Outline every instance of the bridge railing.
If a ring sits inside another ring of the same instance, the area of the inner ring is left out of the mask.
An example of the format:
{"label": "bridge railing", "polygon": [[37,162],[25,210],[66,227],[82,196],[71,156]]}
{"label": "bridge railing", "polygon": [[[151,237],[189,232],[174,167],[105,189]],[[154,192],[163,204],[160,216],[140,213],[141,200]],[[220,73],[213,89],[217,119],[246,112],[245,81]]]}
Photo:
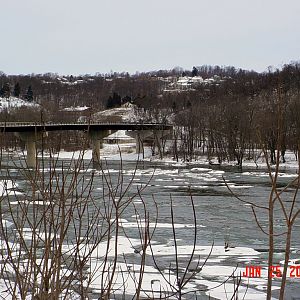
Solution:
{"label": "bridge railing", "polygon": [[3,127],[8,127],[23,126],[35,126],[40,123],[32,122],[0,122],[0,126]]}
{"label": "bridge railing", "polygon": [[146,125],[169,126],[173,126],[170,124],[163,123],[145,122],[147,123],[139,122],[100,122],[93,121],[89,122],[61,122],[57,123],[49,122],[45,123],[37,122],[0,122],[0,127],[11,127],[40,126],[51,126],[70,125],[120,125]]}

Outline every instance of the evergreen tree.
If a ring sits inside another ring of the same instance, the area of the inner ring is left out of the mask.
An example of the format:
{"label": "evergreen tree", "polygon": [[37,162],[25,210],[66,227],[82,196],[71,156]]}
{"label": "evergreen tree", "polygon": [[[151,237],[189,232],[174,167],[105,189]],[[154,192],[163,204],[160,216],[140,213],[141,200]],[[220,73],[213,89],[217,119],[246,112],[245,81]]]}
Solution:
{"label": "evergreen tree", "polygon": [[110,96],[107,101],[106,107],[109,108],[117,107],[121,106],[121,97],[118,93],[114,92],[113,95],[114,96]]}
{"label": "evergreen tree", "polygon": [[127,102],[131,103],[132,101],[131,97],[127,95],[124,97],[123,97],[121,102],[123,103],[121,104],[129,103]]}
{"label": "evergreen tree", "polygon": [[199,73],[198,69],[194,66],[192,70],[192,77],[198,76],[198,72]]}
{"label": "evergreen tree", "polygon": [[30,85],[27,90],[27,92],[25,96],[25,98],[26,100],[31,102],[32,100],[33,102],[33,93],[31,85]]}
{"label": "evergreen tree", "polygon": [[3,87],[1,87],[0,92],[0,97],[3,98],[4,96],[4,92]]}
{"label": "evergreen tree", "polygon": [[113,94],[113,98],[114,106],[115,107],[121,106],[121,96],[117,93],[114,92]]}
{"label": "evergreen tree", "polygon": [[113,101],[112,96],[109,96],[108,100],[107,101],[106,108],[108,109],[113,108]]}
{"label": "evergreen tree", "polygon": [[2,88],[2,92],[0,93],[2,93],[2,97],[4,97],[9,98],[10,96],[10,87],[9,83],[5,83]]}
{"label": "evergreen tree", "polygon": [[176,103],[177,102],[173,101],[172,106],[172,110],[175,111],[176,111],[177,107]]}
{"label": "evergreen tree", "polygon": [[192,105],[191,101],[189,100],[188,99],[186,106],[188,108],[190,108]]}
{"label": "evergreen tree", "polygon": [[19,97],[20,96],[20,92],[21,90],[19,82],[17,82],[14,87],[14,91],[13,94],[15,97]]}

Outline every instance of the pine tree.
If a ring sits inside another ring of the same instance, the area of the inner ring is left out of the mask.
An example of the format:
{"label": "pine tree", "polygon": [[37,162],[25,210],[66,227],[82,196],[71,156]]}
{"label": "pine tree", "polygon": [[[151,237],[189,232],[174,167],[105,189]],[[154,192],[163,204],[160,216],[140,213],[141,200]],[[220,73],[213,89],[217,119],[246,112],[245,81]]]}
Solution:
{"label": "pine tree", "polygon": [[25,99],[30,102],[33,101],[33,93],[31,85],[30,85],[27,90],[27,92],[25,96]]}
{"label": "pine tree", "polygon": [[194,66],[192,70],[192,77],[198,76],[198,72],[199,73],[198,69]]}
{"label": "pine tree", "polygon": [[112,96],[109,96],[108,100],[107,101],[106,108],[108,109],[113,108],[113,101]]}
{"label": "pine tree", "polygon": [[108,108],[112,108],[121,106],[121,97],[118,93],[114,92],[113,95],[114,96],[109,96],[109,97],[107,101],[106,107]]}
{"label": "pine tree", "polygon": [[10,87],[9,83],[5,83],[2,88],[2,97],[4,97],[9,98],[10,96]]}
{"label": "pine tree", "polygon": [[0,97],[3,98],[4,96],[4,92],[3,87],[1,87],[0,92]]}
{"label": "pine tree", "polygon": [[172,110],[175,111],[176,111],[177,107],[176,103],[177,102],[173,101],[172,106]]}
{"label": "pine tree", "polygon": [[124,104],[129,102],[130,104],[132,101],[132,100],[130,96],[126,95],[126,96],[122,98],[121,103]]}
{"label": "pine tree", "polygon": [[121,106],[121,97],[118,93],[114,92],[113,95],[113,99],[114,107],[118,107]]}
{"label": "pine tree", "polygon": [[14,87],[14,91],[13,94],[15,97],[19,97],[20,96],[20,92],[21,90],[19,82],[17,82]]}

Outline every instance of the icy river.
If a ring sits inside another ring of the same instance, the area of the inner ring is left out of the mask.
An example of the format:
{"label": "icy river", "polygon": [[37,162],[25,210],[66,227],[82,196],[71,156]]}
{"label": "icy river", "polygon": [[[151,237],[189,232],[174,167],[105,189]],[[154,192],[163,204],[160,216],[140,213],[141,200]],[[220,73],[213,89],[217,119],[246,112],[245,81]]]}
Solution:
{"label": "icy river", "polygon": [[[197,235],[195,254],[189,269],[195,267],[198,256],[202,264],[211,251],[211,253],[205,265],[190,281],[186,287],[186,299],[230,299],[235,285],[229,280],[225,286],[220,285],[235,270],[237,274],[243,271],[246,265],[262,266],[261,278],[242,278],[240,290],[241,299],[265,299],[268,246],[268,237],[257,227],[250,205],[233,197],[232,192],[243,200],[253,202],[257,205],[266,205],[270,191],[270,183],[267,171],[263,169],[245,168],[242,171],[234,167],[178,164],[174,162],[140,162],[136,169],[136,162],[124,160],[122,164],[122,178],[124,187],[131,183],[126,195],[133,195],[139,189],[147,185],[126,209],[122,212],[120,224],[120,235],[118,253],[118,261],[120,269],[124,268],[124,257],[126,257],[126,268],[140,263],[139,234],[136,212],[143,212],[144,202],[149,216],[149,227],[150,233],[156,228],[152,238],[152,253],[147,249],[144,283],[145,291],[155,289],[155,285],[164,284],[161,274],[157,270],[157,266],[167,274],[172,282],[175,276],[174,265],[175,254],[173,230],[176,231],[177,250],[180,261],[180,268],[186,266],[193,248],[194,236],[194,224],[191,197],[192,197],[196,213]],[[9,189],[21,193],[28,188],[28,183],[14,165],[8,164],[9,173],[14,183]],[[100,197],[103,191],[103,180],[102,171],[97,171],[89,168],[84,171],[87,181],[93,176],[94,194],[95,198]],[[108,175],[113,187],[120,179],[120,162],[116,160],[108,161],[103,173]],[[294,226],[291,259],[297,261],[300,257],[300,221]],[[288,278],[287,299],[300,295],[300,278]],[[284,257],[284,240],[279,235],[276,239],[274,265],[280,265]],[[290,171],[280,173],[279,184],[284,186],[297,176]],[[262,227],[267,228],[268,218],[266,211],[257,209],[257,217]],[[276,232],[282,232],[284,228],[284,221],[277,210],[274,224]],[[125,289],[127,295],[134,295],[135,285],[128,280]],[[288,205],[294,188],[288,188],[283,199]],[[279,280],[274,278],[274,299],[277,299]],[[0,182],[7,180],[7,168],[1,172]],[[171,208],[171,198],[173,203],[174,218],[172,227]],[[93,292],[97,295],[97,283],[93,287]],[[156,258],[156,266],[151,258],[153,254]]]}

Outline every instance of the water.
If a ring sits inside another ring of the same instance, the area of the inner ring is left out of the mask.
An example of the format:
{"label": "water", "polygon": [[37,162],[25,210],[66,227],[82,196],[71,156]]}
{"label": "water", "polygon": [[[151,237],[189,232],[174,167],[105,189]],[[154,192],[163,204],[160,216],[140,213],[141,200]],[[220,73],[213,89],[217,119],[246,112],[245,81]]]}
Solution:
{"label": "water", "polygon": [[[257,226],[253,213],[249,204],[244,202],[251,202],[258,206],[267,206],[270,192],[270,181],[266,170],[246,169],[240,170],[233,167],[217,167],[213,168],[201,165],[185,166],[180,166],[170,163],[164,163],[140,162],[137,167],[134,161],[124,161],[121,168],[119,161],[108,161],[103,173],[90,168],[89,162],[85,161],[86,168],[81,173],[87,183],[93,178],[93,188],[92,195],[98,205],[103,209],[103,189],[107,191],[106,185],[103,185],[103,175],[111,183],[111,187],[117,189],[116,199],[120,193],[118,182],[122,181],[123,189],[128,185],[128,190],[121,201],[125,203],[127,198],[135,195],[130,204],[122,212],[121,234],[133,240],[139,238],[139,232],[137,224],[137,213],[141,218],[149,216],[151,234],[156,226],[152,239],[154,249],[158,255],[156,263],[162,269],[166,270],[171,267],[174,272],[174,254],[169,252],[171,248],[174,253],[174,240],[171,213],[171,202],[174,210],[173,222],[175,226],[177,246],[182,249],[180,267],[186,266],[193,242],[196,234],[196,244],[199,248],[196,256],[192,261],[191,268],[196,267],[196,260],[203,246],[209,247],[213,244],[218,251],[212,255],[206,265],[208,271],[196,276],[190,289],[197,289],[205,287],[205,280],[219,282],[225,278],[225,274],[235,266],[242,268],[249,263],[266,267],[268,251],[268,238]],[[29,183],[14,165],[9,168],[10,177],[18,184],[17,190],[22,191],[30,189]],[[291,259],[299,259],[300,249],[300,224],[299,219],[295,224],[293,235]],[[284,259],[284,248],[285,242],[282,236],[275,237],[275,246],[274,265],[278,265],[280,261]],[[275,233],[285,232],[285,223],[278,204],[275,214]],[[127,263],[131,264],[138,263],[139,246],[132,246],[128,251],[126,247]],[[268,217],[267,210],[257,208],[255,211],[260,225],[267,231]],[[297,176],[292,173],[281,173],[279,179],[279,186],[283,187]],[[287,297],[300,291],[298,286],[299,279],[289,280]],[[283,196],[284,202],[289,208],[294,190],[292,187],[287,189]],[[266,282],[262,280],[256,284],[250,284],[254,291],[258,291],[264,288]],[[156,267],[148,252],[146,264],[151,267]],[[6,170],[2,170],[0,181],[7,177]],[[209,251],[205,251],[201,257],[202,263]],[[71,240],[75,232],[70,229],[69,234]],[[46,178],[50,173],[46,167],[44,174]],[[192,201],[194,205],[196,218],[193,218],[193,212]],[[229,249],[225,252],[224,248],[225,244],[229,245]],[[295,207],[300,208],[299,198]],[[238,247],[245,247],[239,254]],[[210,294],[217,298],[220,293]],[[250,253],[254,249],[260,253]],[[197,233],[193,230],[196,223]],[[205,298],[205,292],[199,294]],[[61,162],[56,167],[60,168]],[[278,281],[273,283],[278,286]],[[238,200],[237,196],[244,201]]]}

